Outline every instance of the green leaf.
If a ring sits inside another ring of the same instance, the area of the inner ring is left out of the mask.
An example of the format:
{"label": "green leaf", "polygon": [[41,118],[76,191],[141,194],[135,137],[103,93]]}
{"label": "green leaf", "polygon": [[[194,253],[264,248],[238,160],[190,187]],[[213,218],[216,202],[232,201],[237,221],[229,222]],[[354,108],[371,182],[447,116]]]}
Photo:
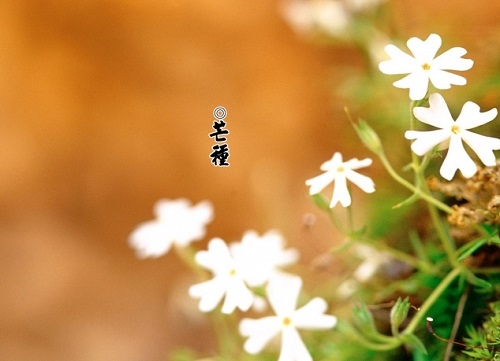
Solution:
{"label": "green leaf", "polygon": [[461,261],[468,257],[488,242],[490,238],[488,237],[483,237],[485,238],[480,238],[474,241],[470,242],[466,244],[458,250],[459,258],[458,256],[458,261]]}
{"label": "green leaf", "polygon": [[476,276],[476,275],[469,271],[467,271],[466,276],[468,282],[476,287],[478,293],[486,293],[490,292],[494,289],[493,288],[492,284],[487,281]]}
{"label": "green leaf", "polygon": [[331,212],[331,208],[329,207],[329,203],[325,197],[323,195],[319,194],[314,194],[316,195],[311,195],[311,198],[316,205],[317,206],[322,210],[326,211],[329,213]]}

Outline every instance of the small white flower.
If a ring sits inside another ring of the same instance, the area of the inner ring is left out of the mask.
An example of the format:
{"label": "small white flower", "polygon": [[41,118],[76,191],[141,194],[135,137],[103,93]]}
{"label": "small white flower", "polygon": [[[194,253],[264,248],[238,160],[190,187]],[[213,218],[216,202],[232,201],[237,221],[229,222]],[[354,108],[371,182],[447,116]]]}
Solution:
{"label": "small white flower", "polygon": [[318,31],[336,37],[343,37],[351,19],[350,15],[341,2],[332,0],[314,0],[310,1],[298,0],[289,0],[284,4],[283,11],[283,16],[292,26],[298,33],[308,35]]}
{"label": "small white flower", "polygon": [[284,267],[296,262],[298,258],[298,251],[294,249],[284,250],[285,241],[282,235],[277,231],[269,231],[261,237],[254,231],[248,231],[244,234],[240,243],[231,244],[231,252],[235,258],[239,260],[239,264],[245,276],[245,280],[251,287],[262,285],[273,277],[281,274],[280,268]]}
{"label": "small white flower", "polygon": [[463,145],[462,140],[472,149],[486,166],[492,166],[496,164],[496,158],[493,150],[500,150],[500,139],[479,135],[468,130],[487,123],[497,117],[497,108],[481,113],[478,105],[469,101],[464,104],[458,118],[454,122],[444,98],[439,94],[435,93],[430,95],[429,102],[429,108],[421,107],[415,107],[413,112],[416,118],[425,123],[440,129],[428,131],[409,131],[405,132],[406,139],[415,140],[410,147],[418,155],[424,155],[437,145],[442,149],[449,148],[440,170],[440,174],[447,180],[451,180],[457,170],[460,170],[464,177],[469,178],[477,172],[477,166],[467,153]]}
{"label": "small white flower", "polygon": [[281,335],[281,348],[279,361],[312,361],[312,358],[300,336],[298,329],[329,329],[335,326],[337,321],[336,317],[332,315],[326,315],[327,304],[322,298],[315,298],[297,310],[296,305],[302,282],[300,278],[295,277],[284,280],[269,282],[267,289],[267,296],[276,316],[270,316],[257,319],[244,319],[240,322],[239,329],[241,335],[248,338],[244,345],[245,351],[251,354],[257,354],[276,336]]}
{"label": "small white flower", "polygon": [[244,234],[241,242],[236,242],[227,246],[222,240],[217,238],[210,241],[208,251],[199,251],[195,257],[196,262],[213,273],[214,278],[191,287],[189,292],[192,297],[201,298],[199,307],[202,312],[212,311],[225,295],[225,301],[222,307],[222,313],[232,313],[236,307],[246,312],[252,304],[258,309],[262,307],[262,300],[255,297],[248,287],[262,286],[271,279],[287,276],[279,269],[296,261],[299,253],[294,249],[284,250],[284,238],[276,231],[269,231],[261,237],[254,231],[249,231]]}
{"label": "small white flower", "polygon": [[413,58],[392,44],[385,47],[386,53],[392,58],[379,64],[380,71],[386,74],[410,74],[400,80],[395,82],[393,85],[399,88],[410,89],[410,99],[415,100],[423,99],[427,93],[429,79],[436,89],[448,89],[453,85],[465,85],[467,80],[463,77],[447,71],[449,70],[462,71],[469,70],[473,65],[473,61],[469,59],[463,59],[462,57],[467,52],[464,48],[458,47],[451,48],[442,54],[436,57],[436,54],[442,43],[441,37],[436,34],[432,34],[424,41],[415,37],[408,40],[407,45],[413,54]]}
{"label": "small white flower", "polygon": [[331,182],[335,181],[333,195],[330,205],[332,209],[339,201],[343,207],[348,207],[351,203],[351,199],[347,185],[347,180],[349,180],[367,193],[371,193],[375,191],[374,184],[372,180],[368,177],[355,172],[356,169],[366,167],[372,164],[372,160],[368,158],[361,160],[355,158],[345,162],[343,162],[341,153],[336,152],[330,160],[322,164],[320,168],[324,173],[306,181],[306,185],[310,186],[309,195],[317,194],[323,190]]}
{"label": "small white flower", "polygon": [[145,222],[136,227],[129,237],[129,245],[136,249],[137,256],[141,258],[151,257],[155,258],[167,253],[173,244],[184,247],[195,241],[202,239],[205,235],[205,227],[213,218],[213,208],[210,202],[206,201],[201,202],[192,207],[187,199],[170,200],[164,199],[157,202],[154,207],[155,220]]}
{"label": "small white flower", "polygon": [[213,238],[208,245],[208,251],[201,251],[196,254],[195,258],[196,262],[213,273],[214,277],[210,280],[191,286],[189,290],[190,296],[194,298],[200,298],[199,309],[203,312],[207,312],[213,310],[225,296],[222,312],[227,314],[232,312],[237,308],[243,311],[247,311],[251,307],[254,300],[253,294],[247,286],[245,282],[237,261],[233,258],[227,245],[221,238]]}

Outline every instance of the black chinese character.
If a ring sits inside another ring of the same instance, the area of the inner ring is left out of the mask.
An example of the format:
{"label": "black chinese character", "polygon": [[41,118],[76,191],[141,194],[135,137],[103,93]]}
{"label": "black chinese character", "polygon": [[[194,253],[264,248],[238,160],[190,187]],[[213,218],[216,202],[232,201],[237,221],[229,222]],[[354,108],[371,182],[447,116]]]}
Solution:
{"label": "black chinese character", "polygon": [[227,144],[223,144],[221,145],[216,145],[212,146],[213,152],[209,155],[212,159],[212,163],[216,166],[228,166],[231,164],[227,163],[227,158],[230,156],[229,151]]}
{"label": "black chinese character", "polygon": [[216,131],[212,133],[209,134],[209,137],[215,137],[216,142],[221,142],[226,141],[226,137],[221,137],[219,138],[220,135],[229,134],[229,130],[223,129],[226,125],[226,124],[222,119],[220,122],[214,121],[213,126],[212,126]]}

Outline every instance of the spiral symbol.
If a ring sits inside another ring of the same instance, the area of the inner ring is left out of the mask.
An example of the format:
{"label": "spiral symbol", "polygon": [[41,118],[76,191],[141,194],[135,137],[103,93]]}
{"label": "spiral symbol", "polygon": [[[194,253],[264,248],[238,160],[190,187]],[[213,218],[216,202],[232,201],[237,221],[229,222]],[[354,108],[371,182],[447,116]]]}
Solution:
{"label": "spiral symbol", "polygon": [[219,106],[215,108],[213,112],[214,117],[218,120],[222,120],[226,117],[227,113],[227,112],[226,108],[222,107],[223,106]]}

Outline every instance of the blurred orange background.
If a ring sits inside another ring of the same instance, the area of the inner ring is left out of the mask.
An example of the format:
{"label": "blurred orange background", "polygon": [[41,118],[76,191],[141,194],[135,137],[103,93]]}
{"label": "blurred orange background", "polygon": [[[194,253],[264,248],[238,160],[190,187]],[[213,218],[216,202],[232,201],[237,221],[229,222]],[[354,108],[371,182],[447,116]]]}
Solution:
{"label": "blurred orange background", "polygon": [[[93,0],[3,0],[0,5],[0,285],[0,360],[50,360],[99,361],[166,360],[169,351],[185,345],[210,355],[213,351],[209,329],[203,316],[191,312],[196,302],[187,300],[187,287],[196,281],[173,252],[155,260],[138,260],[126,240],[136,224],[151,219],[153,203],[160,198],[188,198],[194,202],[208,199],[214,203],[215,217],[204,242],[217,235],[228,241],[239,239],[247,228],[263,232],[275,227],[284,233],[290,244],[301,249],[304,265],[337,240],[326,219],[319,217],[314,229],[304,233],[303,214],[319,214],[307,196],[304,180],[319,173],[319,165],[347,144],[358,142],[343,112],[344,104],[330,95],[337,76],[336,65],[364,63],[352,46],[319,47],[298,38],[279,15],[279,2],[266,0],[243,1]],[[389,5],[402,35],[425,37],[431,32],[452,34],[473,58],[475,48],[497,45],[500,38],[500,2],[458,0],[430,1],[391,1]],[[226,106],[230,168],[213,167],[209,158],[214,106]],[[367,157],[369,152],[360,146],[360,153],[348,156]]]}

